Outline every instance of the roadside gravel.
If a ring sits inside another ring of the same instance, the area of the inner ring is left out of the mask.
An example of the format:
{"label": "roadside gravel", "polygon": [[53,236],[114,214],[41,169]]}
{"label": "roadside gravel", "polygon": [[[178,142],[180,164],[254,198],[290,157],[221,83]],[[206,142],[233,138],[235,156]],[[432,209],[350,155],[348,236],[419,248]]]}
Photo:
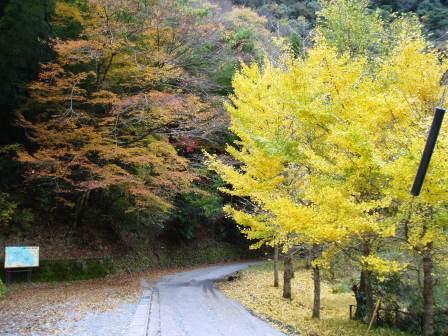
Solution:
{"label": "roadside gravel", "polygon": [[110,277],[103,279],[62,283],[53,283],[19,284],[13,285],[8,296],[0,301],[0,336],[105,336],[120,336],[125,335],[140,297],[142,289],[142,279],[154,281],[163,275],[177,270],[168,270]]}

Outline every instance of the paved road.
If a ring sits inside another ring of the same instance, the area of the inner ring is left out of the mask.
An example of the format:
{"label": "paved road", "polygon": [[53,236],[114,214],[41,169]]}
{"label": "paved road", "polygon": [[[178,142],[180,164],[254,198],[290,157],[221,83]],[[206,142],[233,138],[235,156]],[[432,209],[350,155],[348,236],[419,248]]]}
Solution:
{"label": "paved road", "polygon": [[248,262],[238,264],[208,267],[164,277],[155,285],[152,296],[149,321],[148,336],[281,336],[285,335],[251,314],[239,304],[229,299],[213,286],[213,282],[224,278],[229,275],[250,265]]}

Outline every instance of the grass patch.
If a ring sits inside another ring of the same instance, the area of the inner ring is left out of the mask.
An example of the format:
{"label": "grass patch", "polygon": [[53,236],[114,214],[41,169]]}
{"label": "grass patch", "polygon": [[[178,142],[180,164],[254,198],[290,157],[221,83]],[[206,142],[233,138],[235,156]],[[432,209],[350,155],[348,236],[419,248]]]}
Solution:
{"label": "grass patch", "polygon": [[[349,305],[356,303],[351,293],[340,291],[335,291],[328,283],[322,282],[321,303],[321,320],[311,320],[311,315],[313,299],[313,286],[311,271],[300,268],[296,270],[292,285],[293,300],[282,299],[282,289],[273,287],[272,263],[266,263],[249,269],[242,272],[239,281],[220,283],[219,288],[230,297],[240,302],[246,307],[261,317],[271,322],[287,334],[299,334],[305,336],[333,336],[337,335],[350,336],[363,336],[367,329],[366,325],[358,322],[349,320]],[[383,328],[379,328],[371,331],[368,336],[401,336],[410,335],[400,331]],[[282,277],[279,282],[282,283]]]}
{"label": "grass patch", "polygon": [[0,280],[0,298],[1,298],[6,295],[7,290],[5,285],[3,283],[1,279]]}

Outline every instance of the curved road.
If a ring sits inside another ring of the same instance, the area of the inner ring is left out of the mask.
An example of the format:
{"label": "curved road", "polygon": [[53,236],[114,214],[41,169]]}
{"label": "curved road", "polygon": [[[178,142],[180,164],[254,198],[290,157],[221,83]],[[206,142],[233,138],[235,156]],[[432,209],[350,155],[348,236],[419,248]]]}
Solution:
{"label": "curved road", "polygon": [[286,336],[271,326],[266,322],[261,320],[250,313],[239,304],[231,300],[214,287],[213,282],[222,279],[235,272],[248,267],[252,263],[242,263],[229,265],[208,267],[163,277],[158,281],[153,289],[150,302],[150,312],[147,336],[256,336]]}

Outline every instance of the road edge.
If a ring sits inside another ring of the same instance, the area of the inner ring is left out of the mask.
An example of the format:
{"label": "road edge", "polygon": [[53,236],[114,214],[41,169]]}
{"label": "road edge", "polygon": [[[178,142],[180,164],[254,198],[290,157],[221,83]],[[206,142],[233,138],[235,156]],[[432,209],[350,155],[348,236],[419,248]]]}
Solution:
{"label": "road edge", "polygon": [[142,295],[141,299],[137,307],[128,330],[128,336],[147,336],[149,322],[149,318],[153,291],[152,289],[150,290],[145,290]]}

